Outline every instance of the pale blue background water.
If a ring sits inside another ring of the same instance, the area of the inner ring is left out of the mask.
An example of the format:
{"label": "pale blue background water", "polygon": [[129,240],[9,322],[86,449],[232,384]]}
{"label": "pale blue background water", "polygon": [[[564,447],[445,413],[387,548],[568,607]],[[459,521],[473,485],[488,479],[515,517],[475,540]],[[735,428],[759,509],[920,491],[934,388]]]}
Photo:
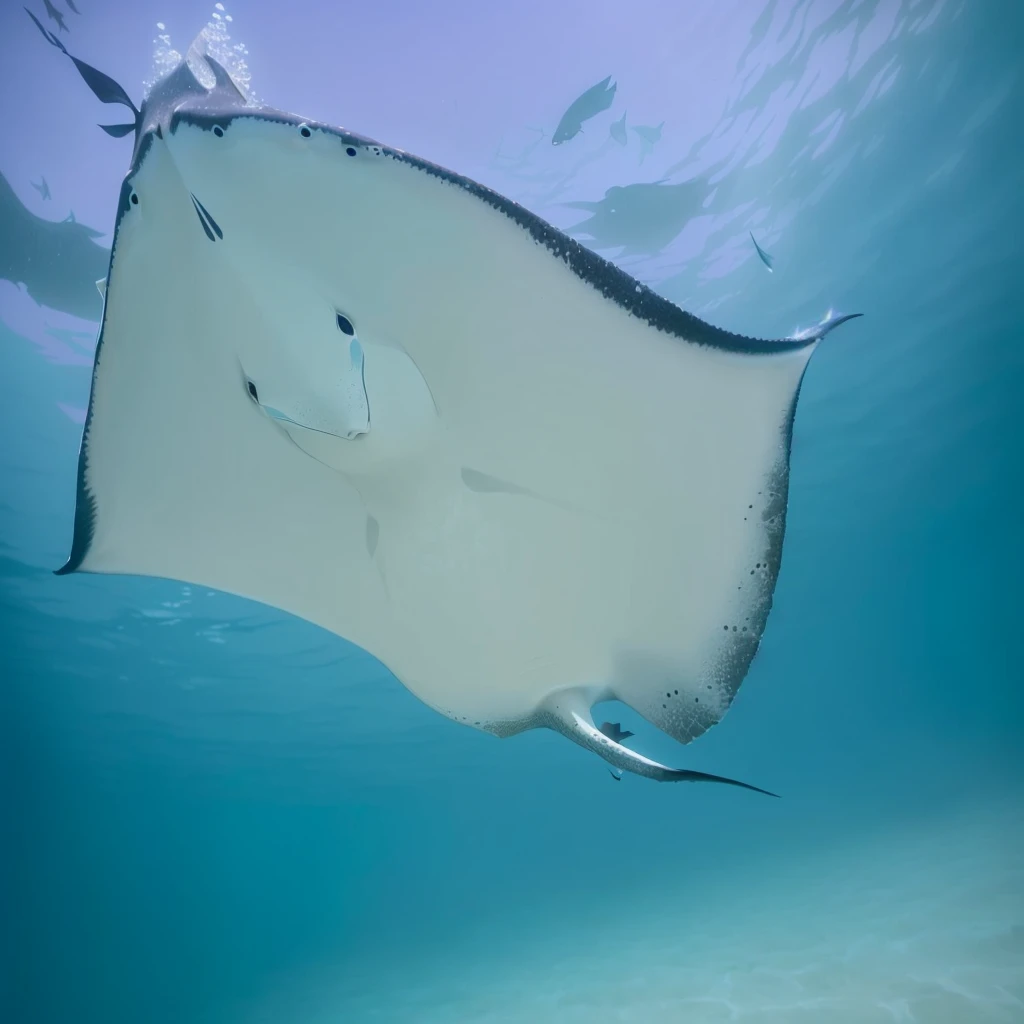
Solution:
{"label": "pale blue background water", "polygon": [[[611,781],[601,762],[551,733],[499,741],[438,718],[357,648],[280,613],[227,596],[158,580],[50,576],[69,550],[77,454],[95,326],[40,307],[0,280],[0,709],[5,1022],[141,1022],[582,1021],[963,1022],[1024,1020],[1022,573],[1024,322],[1021,155],[1024,6],[1011,0],[740,0],[691,3],[333,4],[298,1],[229,6],[261,100],[367,134],[478,178],[567,228],[585,216],[559,202],[599,199],[610,185],[699,177],[718,192],[662,254],[623,261],[641,279],[720,326],[771,337],[814,322],[830,307],[867,314],[821,347],[807,376],[796,421],[787,548],[769,628],[748,680],[724,722],[686,750],[623,715],[648,752],[677,764],[750,780],[784,794],[780,802],[722,788]],[[14,3],[0,12],[0,169],[32,212],[109,230],[131,147],[94,127],[115,120]],[[80,0],[64,42],[141,98],[159,20],[181,50],[211,17],[207,2]],[[521,155],[580,91],[611,73],[620,85],[614,106],[562,149],[542,139],[517,169],[494,154]],[[630,124],[666,122],[662,141],[645,157],[607,142],[607,125],[626,109]],[[749,246],[749,227],[777,260],[770,276]],[[44,203],[28,182],[43,173],[54,197]]]}

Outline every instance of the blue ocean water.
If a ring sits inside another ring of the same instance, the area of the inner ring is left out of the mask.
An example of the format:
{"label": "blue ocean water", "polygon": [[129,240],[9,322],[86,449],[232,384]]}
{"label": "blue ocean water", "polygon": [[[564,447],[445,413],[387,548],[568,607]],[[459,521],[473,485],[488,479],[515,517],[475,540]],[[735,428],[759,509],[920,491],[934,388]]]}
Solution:
{"label": "blue ocean water", "polygon": [[[645,752],[677,765],[749,780],[783,794],[777,802],[725,787],[665,786],[630,776],[615,785],[600,760],[546,731],[500,741],[438,717],[361,650],[279,611],[193,585],[132,577],[52,576],[70,547],[77,458],[97,325],[76,289],[88,259],[66,264],[71,235],[25,269],[25,225],[73,217],[107,247],[130,146],[95,129],[116,121],[15,4],[0,12],[2,173],[10,185],[0,246],[0,748],[3,766],[3,1021],[92,1024],[414,1022],[695,1022],[968,1024],[1024,1021],[1024,691],[1019,663],[1024,475],[1021,132],[1024,7],[1009,0],[703,0],[686,5],[390,3],[343,10],[324,3],[136,3],[56,0],[68,50],[119,80],[135,98],[204,25],[261,100],[375,137],[478,179],[568,230],[591,215],[564,202],[599,203],[613,185],[696,182],[691,193],[632,223],[629,245],[599,250],[664,295],[723,328],[781,337],[835,309],[866,314],[821,345],[805,379],[795,426],[786,553],[768,629],[747,681],[722,724],[683,749],[623,711]],[[610,73],[618,85],[615,102],[566,146],[552,147],[549,136],[570,101]],[[758,260],[748,232],[775,258],[773,274]],[[651,145],[630,128],[663,123]],[[627,146],[608,133],[625,112]]]}

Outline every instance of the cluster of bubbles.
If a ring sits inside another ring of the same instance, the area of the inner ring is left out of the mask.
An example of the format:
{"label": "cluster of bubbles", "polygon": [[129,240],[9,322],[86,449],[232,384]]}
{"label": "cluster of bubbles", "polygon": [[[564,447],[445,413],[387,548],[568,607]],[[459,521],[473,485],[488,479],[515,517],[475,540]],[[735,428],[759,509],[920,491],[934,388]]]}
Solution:
{"label": "cluster of bubbles", "polygon": [[232,43],[229,30],[232,16],[226,13],[224,4],[217,2],[210,20],[193,42],[185,56],[174,48],[164,22],[157,22],[158,33],[153,42],[153,63],[150,75],[143,83],[147,95],[155,84],[186,60],[199,81],[206,87],[212,87],[215,81],[211,71],[200,58],[204,53],[210,55],[227,70],[236,84],[246,96],[250,104],[257,103],[256,98],[250,88],[251,74],[247,60],[248,50],[244,43]]}

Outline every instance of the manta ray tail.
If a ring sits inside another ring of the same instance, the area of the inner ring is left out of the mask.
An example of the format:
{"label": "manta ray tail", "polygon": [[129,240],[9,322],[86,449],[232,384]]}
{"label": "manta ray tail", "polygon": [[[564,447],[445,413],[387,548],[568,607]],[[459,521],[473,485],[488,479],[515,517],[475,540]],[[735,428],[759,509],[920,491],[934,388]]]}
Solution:
{"label": "manta ray tail", "polygon": [[582,690],[566,690],[553,695],[545,704],[546,725],[600,756],[616,769],[633,773],[662,782],[711,782],[739,787],[775,797],[779,794],[736,780],[690,770],[670,768],[633,751],[607,736],[594,725],[590,710],[590,703]]}
{"label": "manta ray tail", "polygon": [[125,135],[137,128],[140,120],[140,112],[126,92],[117,82],[97,69],[73,56],[56,35],[46,29],[31,11],[25,8],[29,16],[47,41],[71,59],[83,79],[100,102],[120,104],[129,108],[136,118],[131,125],[100,126],[111,135],[118,137]]}

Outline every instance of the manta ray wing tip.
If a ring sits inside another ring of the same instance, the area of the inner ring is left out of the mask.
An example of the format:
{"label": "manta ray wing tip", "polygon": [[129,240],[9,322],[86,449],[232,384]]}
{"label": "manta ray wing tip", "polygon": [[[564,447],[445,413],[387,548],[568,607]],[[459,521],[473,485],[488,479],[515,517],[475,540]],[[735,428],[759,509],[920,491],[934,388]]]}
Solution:
{"label": "manta ray wing tip", "polygon": [[861,312],[841,315],[833,316],[823,321],[818,327],[815,335],[818,340],[822,339],[828,334],[843,323],[856,318],[864,316]]}

